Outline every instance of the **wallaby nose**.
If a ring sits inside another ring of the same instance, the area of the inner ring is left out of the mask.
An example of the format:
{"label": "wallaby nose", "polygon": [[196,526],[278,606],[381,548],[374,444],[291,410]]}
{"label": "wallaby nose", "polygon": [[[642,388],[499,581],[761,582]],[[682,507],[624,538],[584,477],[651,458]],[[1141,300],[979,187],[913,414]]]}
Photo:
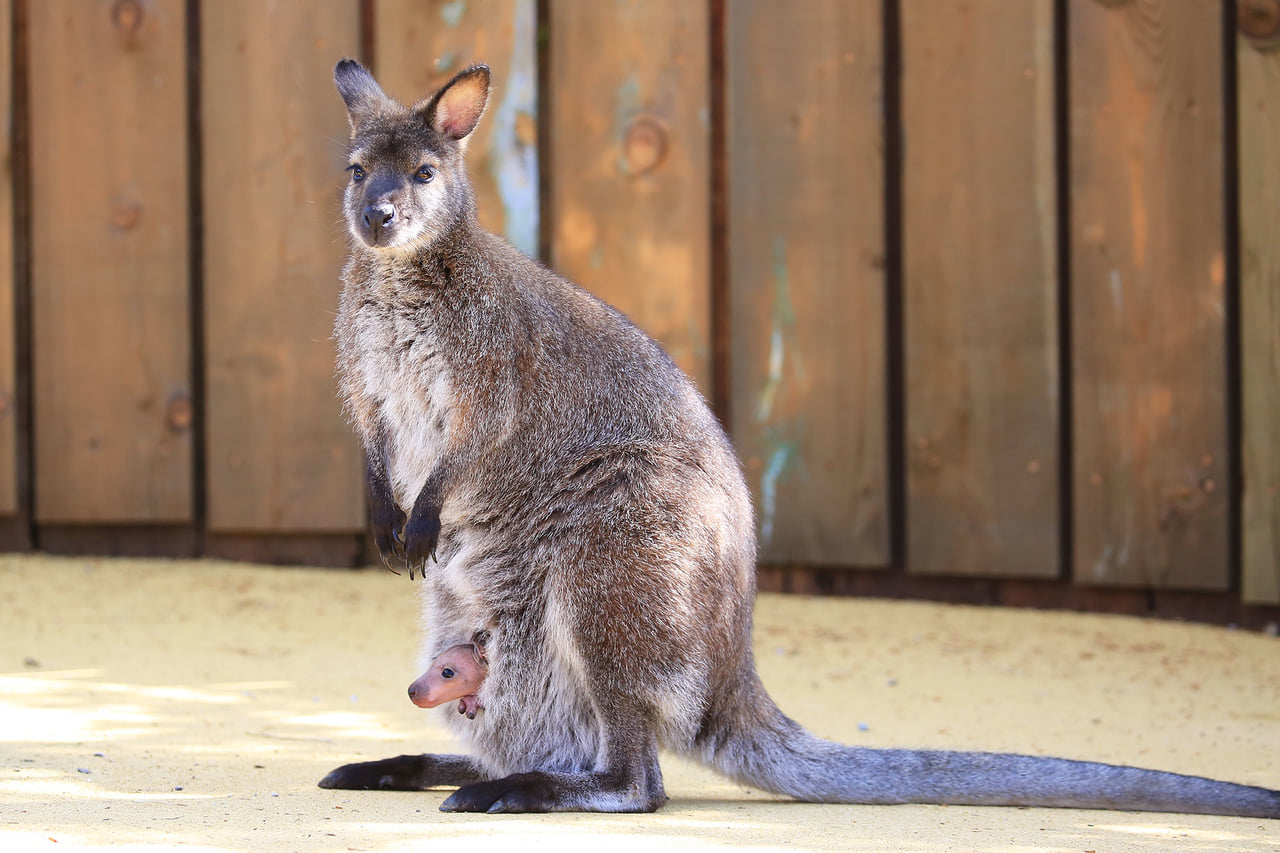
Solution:
{"label": "wallaby nose", "polygon": [[394,221],[396,212],[394,206],[388,202],[383,202],[366,207],[363,212],[363,220],[367,227],[371,229],[375,236],[385,227]]}

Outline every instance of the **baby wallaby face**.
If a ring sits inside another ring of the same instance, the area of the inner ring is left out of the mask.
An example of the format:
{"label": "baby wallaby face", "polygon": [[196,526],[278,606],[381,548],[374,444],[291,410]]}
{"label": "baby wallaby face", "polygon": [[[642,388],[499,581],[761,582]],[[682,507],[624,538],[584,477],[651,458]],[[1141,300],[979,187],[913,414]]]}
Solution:
{"label": "baby wallaby face", "polygon": [[412,703],[423,708],[431,708],[455,699],[464,699],[477,692],[487,673],[487,665],[476,645],[468,643],[451,647],[439,655],[422,675],[410,685],[408,692]]}
{"label": "baby wallaby face", "polygon": [[482,115],[488,97],[490,74],[486,66],[474,66],[461,72],[430,97],[408,108],[386,96],[368,71],[356,61],[342,60],[335,69],[335,83],[345,102],[352,131],[349,153],[349,179],[344,196],[344,213],[348,228],[355,240],[371,249],[410,252],[428,248],[462,218],[474,216],[474,198],[463,164],[464,143]]}

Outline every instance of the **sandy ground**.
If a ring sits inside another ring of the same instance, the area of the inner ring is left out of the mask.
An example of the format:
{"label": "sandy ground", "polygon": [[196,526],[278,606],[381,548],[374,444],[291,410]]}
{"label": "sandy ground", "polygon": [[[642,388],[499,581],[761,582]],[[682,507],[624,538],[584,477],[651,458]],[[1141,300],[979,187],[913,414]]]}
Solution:
{"label": "sandy ground", "polygon": [[[1280,851],[1280,821],[1060,810],[914,806],[866,807],[798,804],[743,790],[702,769],[670,758],[663,760],[669,803],[654,815],[477,816],[439,813],[446,791],[415,793],[327,791],[314,785],[331,768],[346,761],[452,748],[446,733],[406,699],[405,688],[417,674],[417,597],[408,579],[377,570],[358,572],[273,568],[214,562],[122,561],[3,556],[0,570],[0,851],[176,846],[194,850],[409,850],[442,843],[465,851],[542,849],[824,851]],[[1280,788],[1280,640],[1260,634],[1126,618],[891,602],[762,596],[757,608],[756,650],[765,682],[788,713],[822,735],[852,743],[1015,750],[1130,763]]]}

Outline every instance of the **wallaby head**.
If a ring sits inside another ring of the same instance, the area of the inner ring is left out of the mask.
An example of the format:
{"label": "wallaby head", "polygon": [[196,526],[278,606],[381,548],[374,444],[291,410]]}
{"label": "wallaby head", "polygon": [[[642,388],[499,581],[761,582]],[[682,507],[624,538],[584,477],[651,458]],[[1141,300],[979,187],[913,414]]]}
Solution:
{"label": "wallaby head", "polygon": [[474,216],[474,197],[462,163],[466,139],[478,124],[489,96],[490,74],[488,67],[478,64],[459,73],[432,95],[408,108],[387,96],[366,68],[346,58],[335,69],[335,84],[345,103],[352,132],[349,154],[350,179],[344,195],[344,214],[352,236],[370,249],[409,252],[428,247],[460,220]]}

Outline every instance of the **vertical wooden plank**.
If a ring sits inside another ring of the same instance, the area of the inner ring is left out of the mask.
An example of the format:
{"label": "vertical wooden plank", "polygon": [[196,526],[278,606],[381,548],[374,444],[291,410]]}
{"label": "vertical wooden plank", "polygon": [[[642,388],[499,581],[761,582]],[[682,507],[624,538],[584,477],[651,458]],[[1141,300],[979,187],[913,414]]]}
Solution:
{"label": "vertical wooden plank", "polygon": [[531,257],[538,255],[539,221],[537,126],[536,0],[379,0],[375,22],[376,74],[385,91],[407,104],[427,96],[463,68],[482,61],[492,70],[492,90],[486,115],[468,143],[467,164],[476,193],[481,225],[503,236]]}
{"label": "vertical wooden plank", "polygon": [[788,5],[785,15],[766,0],[739,0],[726,4],[728,186],[731,426],[756,499],[763,561],[881,567],[889,560],[886,437],[881,11],[879,0],[806,0]]}
{"label": "vertical wooden plank", "polygon": [[192,518],[188,272],[188,219],[184,1],[45,0],[29,4],[32,219],[31,223],[36,517],[41,522],[171,522]]}
{"label": "vertical wooden plank", "polygon": [[1238,8],[1240,36],[1237,41],[1242,370],[1243,374],[1243,598],[1249,603],[1280,603],[1280,320],[1280,177],[1280,50],[1280,0],[1241,0]]}
{"label": "vertical wooden plank", "polygon": [[629,315],[667,348],[674,359],[710,395],[709,161],[708,14],[706,4],[675,0],[600,2],[592,0],[550,0],[550,199],[553,266]]}
{"label": "vertical wooden plank", "polygon": [[14,299],[14,207],[12,159],[13,154],[12,57],[10,33],[12,25],[12,4],[9,0],[0,1],[0,77],[0,160],[0,171],[0,515],[13,515],[19,510],[16,445],[18,413],[16,409],[16,345]]}
{"label": "vertical wooden plank", "polygon": [[221,1],[201,4],[204,232],[208,504],[208,526],[213,531],[346,531],[363,529],[362,456],[341,412],[333,376],[334,354],[331,330],[346,242],[339,212],[347,128],[345,113],[333,89],[332,70],[337,57],[356,55],[359,45],[359,9],[356,0]]}
{"label": "vertical wooden plank", "polygon": [[1073,399],[1075,581],[1085,583],[1219,589],[1229,584],[1227,503],[1232,486],[1227,457],[1223,187],[1222,16],[1220,4],[1206,0],[1131,0],[1125,3],[1070,3],[1071,288]]}
{"label": "vertical wooden plank", "polygon": [[901,7],[904,162],[904,303],[906,364],[908,569],[917,573],[1055,577],[1059,569],[1058,365],[1053,16],[1052,0],[1009,3],[1004,0],[906,0]]}

